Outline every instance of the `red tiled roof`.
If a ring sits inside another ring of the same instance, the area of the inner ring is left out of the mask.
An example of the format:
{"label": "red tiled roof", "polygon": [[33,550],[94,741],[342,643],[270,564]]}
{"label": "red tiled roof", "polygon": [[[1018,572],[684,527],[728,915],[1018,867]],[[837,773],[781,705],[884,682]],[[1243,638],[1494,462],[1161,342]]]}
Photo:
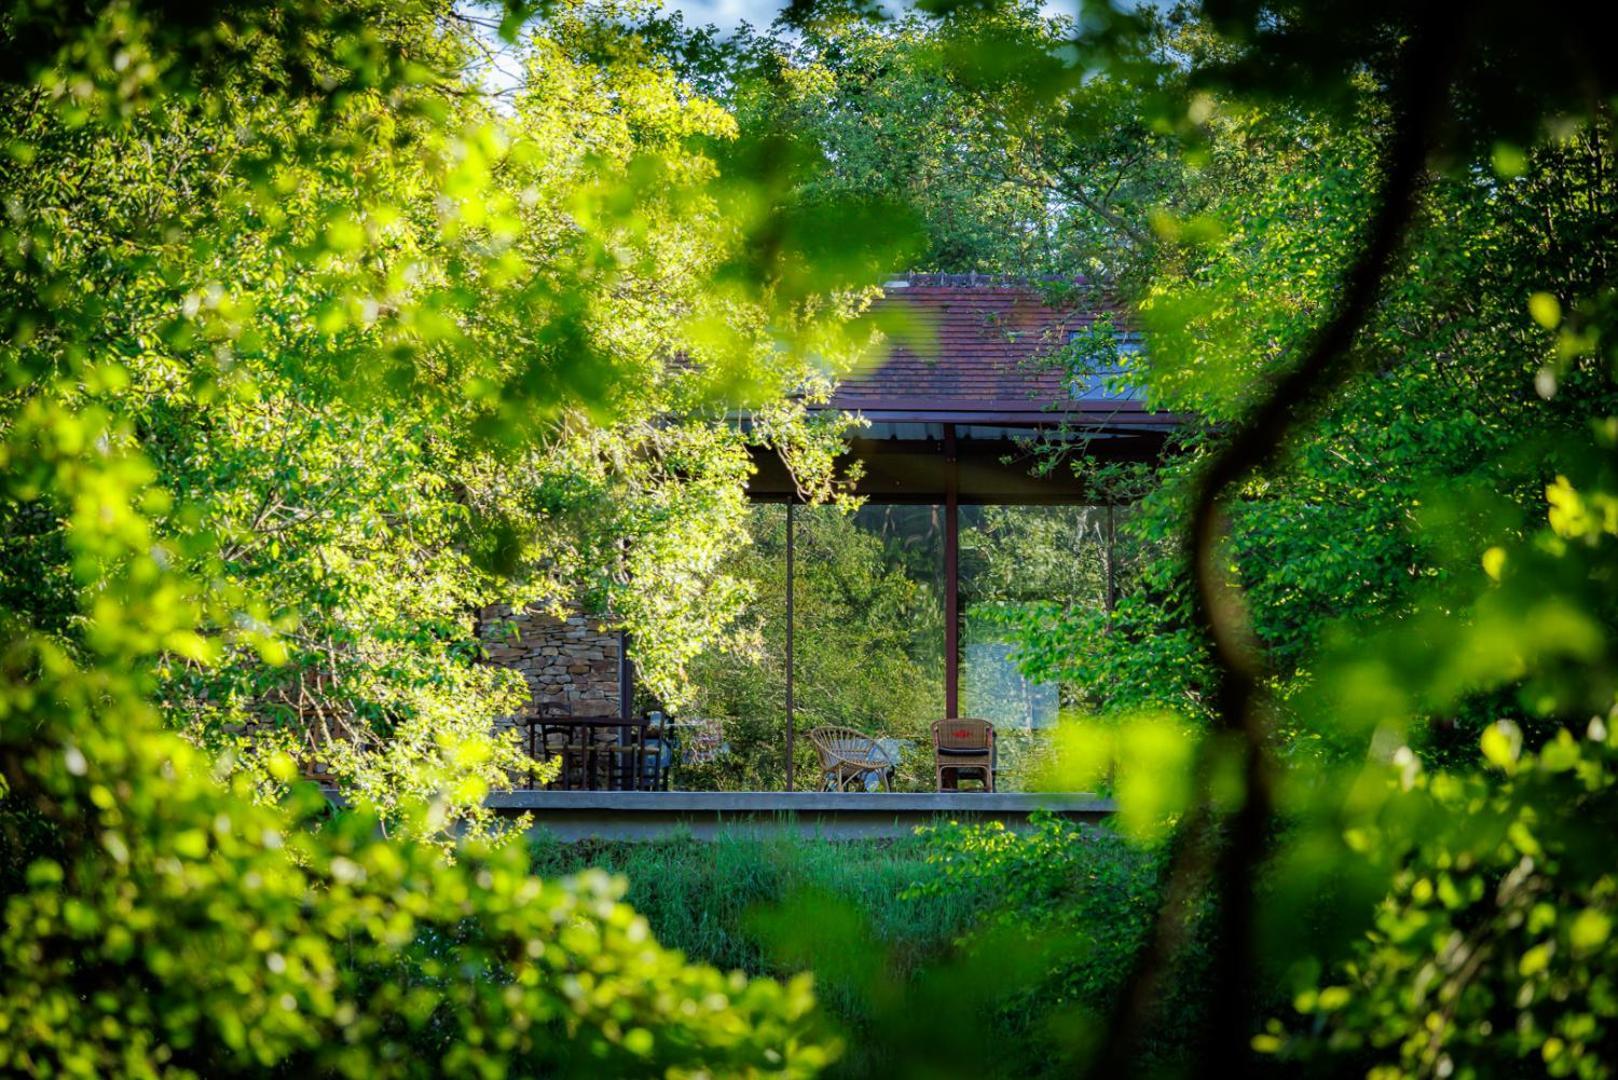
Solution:
{"label": "red tiled roof", "polygon": [[874,316],[898,316],[912,328],[909,334],[890,333],[887,350],[866,368],[844,378],[831,404],[844,410],[932,413],[982,413],[1021,414],[1140,411],[1136,403],[1116,400],[1081,401],[1071,393],[1064,371],[1040,361],[1115,307],[1095,303],[1086,290],[1078,290],[1077,299],[1053,304],[1046,299],[1050,289],[1024,279],[958,274],[915,274],[891,280],[873,309]]}

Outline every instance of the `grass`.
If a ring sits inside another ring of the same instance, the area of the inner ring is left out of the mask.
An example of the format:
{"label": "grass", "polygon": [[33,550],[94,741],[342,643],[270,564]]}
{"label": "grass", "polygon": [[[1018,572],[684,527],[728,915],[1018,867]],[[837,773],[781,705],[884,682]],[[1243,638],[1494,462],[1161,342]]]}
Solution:
{"label": "grass", "polygon": [[[1120,984],[1156,904],[1156,860],[1107,831],[1050,821],[1026,836],[950,825],[931,835],[888,840],[838,841],[788,834],[731,834],[705,843],[680,834],[650,842],[563,842],[543,838],[533,844],[536,872],[552,876],[597,867],[628,878],[627,900],[646,917],[659,942],[718,967],[781,977],[812,970],[818,996],[849,1047],[835,1074],[849,1076],[1062,1075],[1061,1049],[1091,1030]],[[1166,1031],[1169,1057],[1179,1038]]]}
{"label": "grass", "polygon": [[969,889],[911,901],[901,895],[919,883],[938,880],[941,871],[927,860],[928,845],[920,838],[838,841],[784,834],[764,836],[729,834],[708,842],[678,835],[652,842],[536,842],[536,870],[549,875],[597,867],[628,878],[627,900],[646,917],[659,942],[717,967],[782,977],[813,969],[817,996],[844,1037],[847,1049],[833,1076],[902,1075],[903,1048],[884,1044],[879,1038],[893,1004],[891,989],[911,985],[931,966],[945,967],[959,940],[982,918],[990,900]]}
{"label": "grass", "polygon": [[858,912],[870,936],[887,949],[893,975],[904,978],[945,955],[982,914],[986,898],[970,892],[955,892],[920,903],[902,899],[901,894],[919,883],[939,879],[940,869],[926,860],[927,843],[916,837],[884,840],[836,841],[784,834],[763,836],[728,834],[707,842],[680,835],[649,842],[562,842],[543,838],[534,845],[536,871],[551,876],[595,866],[629,879],[628,901],[647,918],[660,942],[710,964],[751,973],[785,975],[796,969],[769,946],[772,935],[759,923],[762,911],[808,896]]}

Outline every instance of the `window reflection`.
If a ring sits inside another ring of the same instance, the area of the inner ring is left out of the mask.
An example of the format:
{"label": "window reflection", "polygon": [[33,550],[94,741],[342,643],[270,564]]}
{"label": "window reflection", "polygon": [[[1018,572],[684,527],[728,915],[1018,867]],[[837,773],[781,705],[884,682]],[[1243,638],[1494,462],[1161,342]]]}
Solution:
{"label": "window reflection", "polygon": [[1109,605],[1111,512],[1106,506],[982,506],[961,508],[960,529],[961,702],[963,713],[988,719],[1002,729],[1028,731],[1054,726],[1063,703],[1059,685],[1031,680],[1022,671],[1028,631],[1067,607],[1082,605],[1099,608]]}
{"label": "window reflection", "polygon": [[868,503],[852,514],[833,506],[799,507],[795,575],[795,694],[801,787],[812,787],[818,770],[805,733],[818,726],[841,726],[906,743],[899,782],[918,783],[931,772],[922,752],[930,750],[930,724],[944,715],[944,507]]}
{"label": "window reflection", "polygon": [[[808,734],[815,727],[843,727],[902,742],[899,788],[931,789],[931,723],[946,716],[946,509],[938,504],[867,503],[852,513],[836,506],[797,507],[792,511],[794,563],[791,605],[795,787],[814,790],[821,770]],[[1109,610],[1125,583],[1117,529],[1128,509],[1082,505],[958,507],[958,714],[990,720],[1002,734],[999,788],[1014,791],[1022,780],[1020,763],[1066,708],[1082,704],[1057,676],[1041,677],[1039,649],[1067,640],[1053,628],[1066,612]],[[728,639],[694,659],[690,670],[697,693],[680,715],[684,744],[673,782],[683,788],[770,791],[786,788],[788,627],[786,556],[787,508],[778,502],[752,508],[752,543],[734,556],[725,571],[746,585],[752,597]],[[1062,649],[1056,670],[1073,660]]]}
{"label": "window reflection", "polygon": [[784,790],[785,760],[787,647],[786,563],[787,507],[783,502],[752,505],[749,520],[750,544],[730,556],[723,573],[746,585],[752,597],[737,613],[727,638],[695,657],[689,671],[695,691],[693,700],[677,714],[673,729],[678,747],[671,775],[671,785],[685,790]]}
{"label": "window reflection", "polygon": [[[944,512],[942,506],[867,504],[852,513],[833,506],[794,508],[793,637],[794,767],[799,790],[818,787],[819,767],[807,733],[818,726],[848,727],[906,743],[899,782],[915,786],[930,778],[930,724],[944,715]],[[754,596],[729,639],[699,656],[690,667],[697,694],[682,718],[689,741],[701,738],[718,749],[695,757],[688,752],[675,772],[675,784],[691,789],[783,790],[786,782],[786,648],[785,505],[756,505],[751,520],[752,544],[730,560],[727,571],[748,585]]]}

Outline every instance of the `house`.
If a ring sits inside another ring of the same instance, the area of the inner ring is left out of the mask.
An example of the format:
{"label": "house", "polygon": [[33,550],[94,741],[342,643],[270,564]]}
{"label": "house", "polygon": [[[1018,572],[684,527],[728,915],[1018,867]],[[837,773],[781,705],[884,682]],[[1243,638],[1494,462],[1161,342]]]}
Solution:
{"label": "house", "polygon": [[[1089,590],[1079,601],[1111,605],[1118,587],[1113,575],[1114,509],[1073,463],[1095,459],[1154,462],[1180,419],[1151,411],[1111,379],[1140,347],[1105,299],[1080,284],[976,275],[913,274],[890,279],[872,312],[893,329],[888,346],[871,365],[844,378],[826,408],[859,415],[863,423],[849,432],[847,460],[862,466],[856,492],[866,499],[855,526],[878,531],[928,582],[942,607],[935,649],[943,663],[916,669],[928,688],[924,708],[943,716],[984,715],[1002,725],[1037,727],[1054,716],[1056,689],[1027,686],[982,612],[1040,600],[1027,589]],[[491,641],[491,657],[520,669],[534,691],[530,721],[536,754],[557,753],[563,745],[619,744],[638,735],[624,721],[638,721],[632,677],[633,645],[577,616],[570,619],[492,611],[490,625],[516,619],[520,639]],[[1014,574],[987,581],[997,530],[1047,528],[1057,520],[1093,557],[1093,573]],[[796,505],[796,488],[777,456],[761,447],[749,492],[763,515],[782,514],[774,529],[788,537],[781,554],[791,561],[807,508]],[[792,682],[796,668],[793,574],[786,574],[785,609],[771,617],[785,620],[785,715],[780,723],[788,788],[795,788],[792,739],[806,725]],[[581,770],[568,781],[592,782]]]}

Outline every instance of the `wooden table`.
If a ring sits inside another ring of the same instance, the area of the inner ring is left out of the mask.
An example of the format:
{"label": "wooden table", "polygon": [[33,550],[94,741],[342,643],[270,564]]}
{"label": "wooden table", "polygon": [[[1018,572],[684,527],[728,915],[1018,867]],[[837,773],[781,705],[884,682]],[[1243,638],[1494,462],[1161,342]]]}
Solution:
{"label": "wooden table", "polygon": [[[535,761],[545,760],[550,751],[546,737],[550,729],[564,729],[569,733],[568,742],[560,749],[561,767],[558,783],[563,790],[642,790],[661,783],[661,754],[657,762],[656,775],[648,778],[646,738],[650,726],[647,717],[593,717],[589,718],[534,718],[527,721],[529,757]],[[617,728],[617,742],[601,743],[596,740],[595,732]],[[535,776],[530,772],[529,787],[534,788]],[[582,741],[577,735],[578,731],[585,733]]]}

